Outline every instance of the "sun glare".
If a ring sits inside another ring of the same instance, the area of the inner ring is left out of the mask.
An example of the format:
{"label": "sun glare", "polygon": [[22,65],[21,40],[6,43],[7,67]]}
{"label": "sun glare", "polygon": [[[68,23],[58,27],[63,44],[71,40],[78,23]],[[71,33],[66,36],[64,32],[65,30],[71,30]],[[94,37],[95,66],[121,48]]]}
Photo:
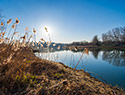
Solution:
{"label": "sun glare", "polygon": [[40,25],[37,29],[38,31],[36,35],[37,35],[38,39],[43,38],[46,40],[48,39],[48,33],[50,37],[51,36],[53,35],[53,28],[51,26],[45,25]]}

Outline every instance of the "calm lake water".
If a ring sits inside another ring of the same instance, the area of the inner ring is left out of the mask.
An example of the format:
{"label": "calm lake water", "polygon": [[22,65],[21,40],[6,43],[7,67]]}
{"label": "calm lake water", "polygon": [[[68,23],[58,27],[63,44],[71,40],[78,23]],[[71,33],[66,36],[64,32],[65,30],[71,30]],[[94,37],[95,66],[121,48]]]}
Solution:
{"label": "calm lake water", "polygon": [[125,89],[125,51],[119,51],[115,50],[113,51],[89,51],[89,54],[83,54],[82,58],[79,63],[77,66],[77,64],[82,54],[82,52],[63,51],[59,51],[48,53],[35,53],[35,55],[43,59],[46,59],[58,62],[60,62],[70,67],[78,69],[82,69],[86,71],[87,72],[89,72],[92,76],[97,78],[102,81],[112,85],[115,86],[117,85],[119,88],[123,87],[121,88]]}

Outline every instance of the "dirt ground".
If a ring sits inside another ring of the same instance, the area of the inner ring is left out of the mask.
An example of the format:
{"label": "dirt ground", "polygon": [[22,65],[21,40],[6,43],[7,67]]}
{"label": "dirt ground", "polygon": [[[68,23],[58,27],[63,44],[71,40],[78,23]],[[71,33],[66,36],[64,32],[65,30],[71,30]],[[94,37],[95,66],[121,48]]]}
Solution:
{"label": "dirt ground", "polygon": [[34,54],[30,48],[26,47],[21,47],[17,50],[14,50],[12,46],[3,44],[0,44],[0,95],[124,95],[124,93],[122,89],[118,89],[117,87],[113,87],[110,85],[108,85],[92,77],[86,72],[82,70],[76,70],[68,67],[60,63],[55,62],[42,59],[40,59],[34,55]]}

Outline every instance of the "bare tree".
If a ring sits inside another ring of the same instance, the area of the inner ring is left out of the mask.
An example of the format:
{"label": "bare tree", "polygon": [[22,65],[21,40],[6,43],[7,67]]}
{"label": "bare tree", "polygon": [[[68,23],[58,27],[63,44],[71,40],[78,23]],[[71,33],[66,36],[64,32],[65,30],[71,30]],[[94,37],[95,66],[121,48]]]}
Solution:
{"label": "bare tree", "polygon": [[117,43],[121,42],[125,42],[125,27],[120,27],[122,28],[115,28],[110,31],[106,33],[102,34],[102,41],[105,42],[109,42],[107,43],[112,42]]}
{"label": "bare tree", "polygon": [[121,36],[120,37],[122,42],[125,42],[125,27],[124,27],[122,28],[121,29]]}

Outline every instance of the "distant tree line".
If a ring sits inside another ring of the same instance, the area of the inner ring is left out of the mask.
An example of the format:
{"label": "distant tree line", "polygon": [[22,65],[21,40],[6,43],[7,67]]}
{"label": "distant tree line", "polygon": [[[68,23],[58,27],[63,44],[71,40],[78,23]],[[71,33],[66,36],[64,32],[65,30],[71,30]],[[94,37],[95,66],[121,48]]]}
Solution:
{"label": "distant tree line", "polygon": [[76,45],[74,46],[83,45],[88,45],[90,43],[86,41],[82,41],[80,42],[73,42],[69,45]]}
{"label": "distant tree line", "polygon": [[81,46],[87,46],[85,45],[94,46],[99,46],[106,45],[110,46],[108,45],[112,46],[110,45],[114,46],[125,45],[125,27],[121,27],[119,28],[115,28],[106,33],[104,33],[102,34],[102,38],[101,39],[103,40],[99,40],[98,36],[96,35],[94,36],[91,42],[84,41],[78,42],[74,42],[68,45]]}

